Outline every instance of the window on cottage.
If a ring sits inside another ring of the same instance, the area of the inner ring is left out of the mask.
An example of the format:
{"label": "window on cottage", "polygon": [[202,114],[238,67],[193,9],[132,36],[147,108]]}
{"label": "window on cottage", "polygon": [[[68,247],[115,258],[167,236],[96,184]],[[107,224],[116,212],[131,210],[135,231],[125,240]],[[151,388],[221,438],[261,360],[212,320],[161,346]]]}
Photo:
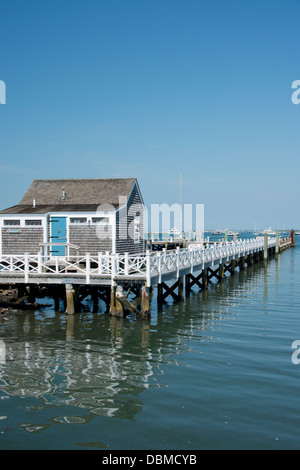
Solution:
{"label": "window on cottage", "polygon": [[77,218],[70,218],[70,223],[73,224],[83,224],[87,223],[87,218],[79,217]]}
{"label": "window on cottage", "polygon": [[25,225],[28,226],[41,226],[42,224],[42,220],[25,220]]}
{"label": "window on cottage", "polygon": [[8,219],[6,220],[4,220],[4,225],[7,226],[19,226],[20,224],[20,220]]}
{"label": "window on cottage", "polygon": [[140,222],[138,218],[137,218],[135,219],[134,220],[134,243],[137,244],[140,242]]}
{"label": "window on cottage", "polygon": [[108,224],[109,222],[109,217],[92,217],[92,223],[99,223]]}

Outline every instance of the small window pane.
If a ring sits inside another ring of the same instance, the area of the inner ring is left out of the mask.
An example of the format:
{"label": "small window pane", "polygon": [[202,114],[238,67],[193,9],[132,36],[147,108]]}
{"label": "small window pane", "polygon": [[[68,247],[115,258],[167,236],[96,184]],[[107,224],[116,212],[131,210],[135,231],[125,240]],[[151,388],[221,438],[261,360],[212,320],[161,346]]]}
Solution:
{"label": "small window pane", "polygon": [[9,226],[19,226],[20,224],[20,220],[15,220],[12,219],[8,220],[4,220],[4,225]]}
{"label": "small window pane", "polygon": [[82,224],[87,223],[87,218],[82,218],[78,217],[80,218],[70,218],[70,223],[75,224]]}
{"label": "small window pane", "polygon": [[92,219],[92,223],[104,223],[108,224],[109,222],[109,218],[107,217],[93,217]]}
{"label": "small window pane", "polygon": [[25,220],[25,225],[30,226],[40,226],[42,225],[42,221],[40,220]]}

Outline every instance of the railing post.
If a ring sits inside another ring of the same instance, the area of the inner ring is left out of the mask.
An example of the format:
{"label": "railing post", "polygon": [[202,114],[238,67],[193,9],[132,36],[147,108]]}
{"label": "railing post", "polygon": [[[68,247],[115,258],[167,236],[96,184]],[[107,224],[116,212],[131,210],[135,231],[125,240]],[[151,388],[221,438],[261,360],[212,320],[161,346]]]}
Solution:
{"label": "railing post", "polygon": [[117,253],[113,256],[115,256],[115,271],[116,275],[120,275],[120,265],[119,254]]}
{"label": "railing post", "polygon": [[115,253],[111,254],[111,284],[112,288],[115,286],[114,281],[116,273],[115,258],[115,254],[113,254]]}
{"label": "railing post", "polygon": [[146,287],[151,287],[151,254],[150,250],[147,250],[146,253]]}
{"label": "railing post", "polygon": [[193,271],[194,257],[194,253],[192,248],[189,247],[189,251],[190,263],[190,272],[192,275]]}
{"label": "railing post", "polygon": [[38,274],[41,274],[42,272],[42,255],[40,251],[37,256],[38,256],[38,266],[37,270]]}
{"label": "railing post", "polygon": [[216,244],[215,242],[213,247],[212,248],[211,255],[212,261],[211,259],[212,263],[212,266],[214,266],[215,254],[215,248]]}
{"label": "railing post", "polygon": [[25,284],[28,284],[29,280],[29,253],[25,253],[24,256],[24,275],[25,279],[24,280]]}
{"label": "railing post", "polygon": [[125,262],[124,271],[125,276],[128,276],[129,274],[129,253],[127,252],[125,252],[124,255]]}
{"label": "railing post", "polygon": [[99,252],[98,255],[98,274],[101,275],[103,271],[102,270],[102,252]]}
{"label": "railing post", "polygon": [[110,253],[111,252],[107,251],[105,253],[105,260],[106,274],[109,274],[110,272],[109,267],[110,269],[110,260],[111,258]]}
{"label": "railing post", "polygon": [[159,252],[157,253],[158,263],[158,283],[161,284],[161,252]]}
{"label": "railing post", "polygon": [[86,284],[90,284],[90,253],[86,253]]}
{"label": "railing post", "polygon": [[163,251],[163,258],[164,264],[166,261],[167,252],[166,254],[166,248],[163,248],[162,253]]}
{"label": "railing post", "polygon": [[176,260],[177,274],[177,278],[179,278],[179,273],[180,257],[180,249],[178,246],[176,249]]}

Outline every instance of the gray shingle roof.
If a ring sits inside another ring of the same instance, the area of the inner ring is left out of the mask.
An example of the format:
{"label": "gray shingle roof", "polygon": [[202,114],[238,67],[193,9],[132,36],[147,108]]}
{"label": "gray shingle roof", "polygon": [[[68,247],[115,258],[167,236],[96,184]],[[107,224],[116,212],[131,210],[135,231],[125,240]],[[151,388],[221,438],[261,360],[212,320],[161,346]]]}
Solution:
{"label": "gray shingle roof", "polygon": [[[99,205],[107,204],[116,208],[125,203],[129,196],[137,180],[134,178],[111,178],[109,179],[80,179],[34,180],[18,205],[12,207],[1,211],[0,214],[43,213],[54,211],[96,211]],[[63,197],[63,187],[64,189],[65,197]],[[35,208],[33,202],[33,201],[35,201]]]}

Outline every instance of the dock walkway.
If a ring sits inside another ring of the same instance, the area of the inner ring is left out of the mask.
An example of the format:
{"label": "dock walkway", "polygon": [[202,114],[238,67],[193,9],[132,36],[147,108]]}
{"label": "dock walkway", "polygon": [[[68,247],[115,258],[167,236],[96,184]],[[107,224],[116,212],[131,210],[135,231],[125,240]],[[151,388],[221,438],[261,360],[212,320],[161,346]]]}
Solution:
{"label": "dock walkway", "polygon": [[[29,254],[19,255],[3,255],[0,261],[0,284],[29,285],[65,285],[68,292],[72,291],[69,286],[93,286],[111,289],[111,312],[116,310],[116,299],[124,297],[123,305],[128,303],[118,287],[123,285],[138,286],[141,291],[141,297],[146,299],[142,309],[145,315],[149,315],[148,297],[150,289],[157,286],[159,299],[164,300],[168,294],[177,300],[181,297],[182,285],[182,277],[186,277],[186,288],[187,296],[193,284],[204,288],[213,275],[219,280],[223,278],[226,271],[233,272],[238,265],[242,270],[246,259],[249,263],[259,258],[267,260],[270,253],[278,253],[284,249],[294,245],[290,238],[266,237],[261,238],[217,243],[210,245],[196,244],[183,248],[178,247],[172,250],[150,251],[137,255],[123,254],[100,253],[96,256],[92,256],[88,253],[84,256],[71,256],[67,257],[53,256],[44,256],[40,253],[33,255]],[[173,280],[175,284],[170,287],[166,283]],[[174,292],[178,287],[178,295]]]}

